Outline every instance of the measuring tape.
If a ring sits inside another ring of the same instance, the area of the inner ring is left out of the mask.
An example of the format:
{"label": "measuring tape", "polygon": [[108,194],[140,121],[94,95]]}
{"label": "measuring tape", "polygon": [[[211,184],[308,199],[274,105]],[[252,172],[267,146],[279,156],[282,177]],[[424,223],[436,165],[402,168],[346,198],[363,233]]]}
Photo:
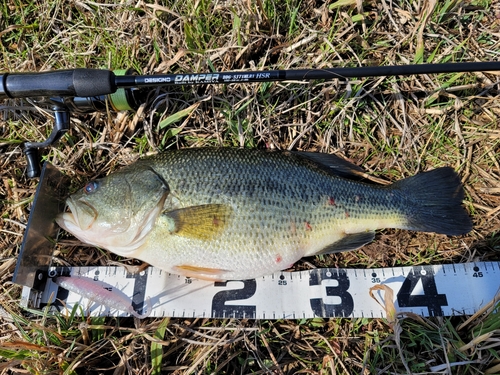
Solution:
{"label": "measuring tape", "polygon": [[[113,266],[93,267],[50,268],[45,288],[38,302],[38,306],[69,312],[78,305],[77,314],[96,316],[128,316],[128,313],[97,304],[75,293],[67,291],[53,282],[50,276],[65,276],[89,278],[101,283],[110,291],[119,290],[129,297],[134,310],[141,314],[148,309],[150,317],[284,319],[303,319],[321,317],[385,318],[384,293],[375,296],[379,302],[370,296],[370,289],[376,285],[383,285],[392,289],[396,312],[410,312],[423,316],[471,315],[494,298],[500,287],[500,262],[477,262],[473,263],[365,269],[324,268],[292,272],[282,272],[256,279],[240,281],[209,282],[176,275],[151,267],[138,274],[130,274],[125,268]],[[30,294],[30,288],[24,286],[22,300],[26,304]]]}

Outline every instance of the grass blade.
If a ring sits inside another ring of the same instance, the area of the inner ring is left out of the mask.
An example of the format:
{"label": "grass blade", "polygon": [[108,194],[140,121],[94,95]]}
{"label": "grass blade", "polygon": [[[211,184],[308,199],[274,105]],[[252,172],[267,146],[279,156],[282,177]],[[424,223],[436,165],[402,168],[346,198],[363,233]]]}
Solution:
{"label": "grass blade", "polygon": [[[152,371],[152,375],[159,375],[162,373],[161,370],[163,354],[163,345],[159,343],[155,342],[151,342],[151,355]],[[160,324],[154,334],[154,338],[162,341],[165,335],[166,329],[170,321],[170,318],[165,318]]]}

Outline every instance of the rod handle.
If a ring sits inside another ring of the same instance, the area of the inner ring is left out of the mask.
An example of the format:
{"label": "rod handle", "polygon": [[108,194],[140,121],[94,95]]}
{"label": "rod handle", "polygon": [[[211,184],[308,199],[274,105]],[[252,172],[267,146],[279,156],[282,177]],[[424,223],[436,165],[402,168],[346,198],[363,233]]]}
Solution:
{"label": "rod handle", "polygon": [[115,79],[115,74],[109,70],[90,69],[78,68],[76,69],[51,71],[36,73],[7,73],[0,75],[0,99],[11,98],[21,98],[30,97],[51,96],[89,97],[112,94],[117,90]]}

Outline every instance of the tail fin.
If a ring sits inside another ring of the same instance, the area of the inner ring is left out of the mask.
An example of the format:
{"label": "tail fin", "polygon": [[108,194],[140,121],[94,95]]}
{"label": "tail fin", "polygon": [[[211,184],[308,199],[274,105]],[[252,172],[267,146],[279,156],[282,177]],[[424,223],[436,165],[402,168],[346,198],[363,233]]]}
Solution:
{"label": "tail fin", "polygon": [[401,191],[406,198],[409,205],[408,212],[408,222],[405,229],[429,232],[434,232],[449,235],[458,235],[465,234],[472,230],[472,223],[467,211],[461,206],[464,196],[464,192],[458,174],[450,167],[444,167],[416,175],[394,183],[392,187]]}

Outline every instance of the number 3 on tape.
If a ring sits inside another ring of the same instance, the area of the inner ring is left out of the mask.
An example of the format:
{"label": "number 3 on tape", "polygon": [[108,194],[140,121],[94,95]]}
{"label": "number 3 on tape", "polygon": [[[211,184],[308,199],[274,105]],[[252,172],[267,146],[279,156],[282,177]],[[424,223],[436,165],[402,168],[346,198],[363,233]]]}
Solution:
{"label": "number 3 on tape", "polygon": [[341,301],[336,304],[325,303],[322,298],[314,298],[310,299],[310,305],[315,315],[319,317],[336,317],[341,316],[345,317],[352,314],[354,307],[354,301],[352,296],[348,291],[350,284],[349,278],[345,270],[338,269],[334,272],[330,269],[314,269],[310,271],[309,286],[321,285],[322,281],[329,280],[336,280],[338,284],[337,286],[326,286],[326,297],[338,297]]}

